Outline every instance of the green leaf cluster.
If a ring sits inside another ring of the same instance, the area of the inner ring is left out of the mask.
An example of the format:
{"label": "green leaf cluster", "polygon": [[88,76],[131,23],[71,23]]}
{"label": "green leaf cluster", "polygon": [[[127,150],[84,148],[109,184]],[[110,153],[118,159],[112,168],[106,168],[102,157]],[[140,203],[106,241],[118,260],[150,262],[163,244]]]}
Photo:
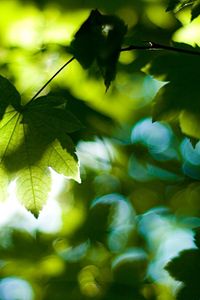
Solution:
{"label": "green leaf cluster", "polygon": [[0,194],[4,195],[8,187],[8,183],[12,180],[16,180],[17,190],[18,197],[27,209],[37,216],[45,203],[50,189],[50,167],[59,173],[67,177],[80,181],[79,166],[73,143],[68,134],[69,134],[81,128],[80,122],[66,109],[65,104],[66,100],[63,98],[48,96],[39,97],[33,101],[28,103],[24,106],[21,106],[20,101],[21,97],[12,84],[6,78],[0,77],[0,92],[3,100],[5,99],[1,108],[2,119],[0,123],[0,133],[1,139],[0,143],[1,171],[4,182],[1,186],[2,189]]}
{"label": "green leaf cluster", "polygon": [[[152,75],[158,79],[164,80],[166,83],[158,92],[154,100],[152,116],[154,121],[179,119],[181,129],[184,134],[189,136],[198,140],[200,137],[199,123],[200,115],[199,92],[197,88],[200,76],[200,61],[198,56],[188,55],[180,53],[165,53],[156,57],[150,64],[148,71]],[[175,46],[184,49],[199,50],[199,47],[194,48],[190,46],[176,43]]]}
{"label": "green leaf cluster", "polygon": [[[78,64],[73,65],[69,75],[54,84],[49,94],[32,100],[25,105],[21,105],[21,97],[13,85],[3,76],[0,81],[0,196],[4,200],[10,182],[14,180],[19,201],[36,216],[44,205],[50,189],[50,168],[67,177],[76,180],[66,181],[58,198],[61,217],[56,215],[56,209],[46,221],[44,210],[34,228],[30,229],[28,222],[34,221],[30,214],[18,212],[12,216],[7,226],[3,227],[0,234],[0,299],[4,279],[9,281],[19,277],[30,283],[34,292],[33,299],[52,300],[67,299],[74,300],[134,300],[173,299],[171,286],[162,279],[163,261],[168,259],[168,249],[172,237],[174,251],[174,229],[176,233],[178,246],[185,247],[188,240],[180,245],[178,235],[187,229],[187,237],[193,225],[199,223],[200,209],[200,160],[199,143],[194,149],[185,135],[199,139],[199,119],[200,115],[199,96],[199,57],[197,53],[200,48],[174,42],[173,48],[189,50],[189,54],[163,49],[143,49],[151,45],[168,44],[181,25],[173,13],[165,13],[165,5],[137,0],[101,1],[85,1],[84,5],[101,8],[105,15],[94,9],[75,35],[69,50],[84,68],[89,70],[86,76]],[[198,231],[195,235],[195,249],[184,250],[165,267],[175,279],[184,283],[177,295],[178,299],[199,299],[199,268],[200,260],[199,249],[200,241]],[[51,56],[66,60],[66,47],[55,43],[40,45],[41,49],[21,51],[22,56],[26,53],[35,68],[40,61],[42,69]],[[133,52],[122,51],[118,65],[118,75],[109,93],[104,93],[96,71],[95,62],[102,73],[107,89],[116,74],[116,66],[126,30],[125,22],[130,26],[126,41]],[[77,16],[81,16],[83,1],[58,0],[63,6],[62,14],[77,15],[68,8],[81,6]],[[4,73],[15,79],[18,85],[21,74],[15,74],[7,57],[8,64],[2,64],[0,56],[0,65]],[[60,228],[52,234],[41,233],[44,228],[40,221],[55,225],[59,219]],[[77,143],[83,181],[80,186],[79,163],[73,141]],[[8,52],[17,56],[21,50],[11,45]],[[178,120],[182,131],[176,123],[157,122]],[[110,11],[116,11],[120,18],[110,15]],[[35,88],[25,91],[25,95],[31,94]],[[26,231],[13,229],[13,227],[21,228],[22,224]],[[32,85],[33,81],[29,78],[28,84]],[[153,102],[153,124],[151,111]],[[49,0],[42,2],[49,4]],[[41,14],[44,21],[43,10]]]}

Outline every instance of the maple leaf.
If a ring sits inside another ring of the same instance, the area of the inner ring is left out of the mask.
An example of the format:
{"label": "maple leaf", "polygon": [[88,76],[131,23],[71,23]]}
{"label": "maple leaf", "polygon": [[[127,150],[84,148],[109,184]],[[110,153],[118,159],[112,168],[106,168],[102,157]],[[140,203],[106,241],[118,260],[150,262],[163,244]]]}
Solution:
{"label": "maple leaf", "polygon": [[110,15],[105,15],[101,14],[98,10],[92,10],[89,16],[86,21],[82,24],[80,28],[76,33],[72,42],[70,46],[70,51],[84,68],[89,68],[95,60],[99,68],[104,79],[106,90],[109,88],[111,82],[115,79],[116,73],[116,67],[118,60],[121,48],[122,43],[125,35],[127,31],[127,27],[121,19],[116,16]]}
{"label": "maple leaf", "polygon": [[[46,200],[49,192],[51,181],[49,167],[53,168],[56,172],[80,182],[79,166],[78,159],[75,153],[75,148],[68,134],[82,127],[80,123],[65,107],[60,107],[67,101],[62,98],[56,97],[43,96],[38,98],[22,107],[20,106],[21,112],[17,111],[10,106],[7,100],[8,107],[4,114],[0,124],[0,172],[3,174],[4,182],[0,184],[0,193],[4,194],[11,180],[16,180],[16,188],[18,197],[22,204],[37,217]],[[15,102],[15,97],[19,98],[18,92],[13,87],[10,93],[10,99]]]}

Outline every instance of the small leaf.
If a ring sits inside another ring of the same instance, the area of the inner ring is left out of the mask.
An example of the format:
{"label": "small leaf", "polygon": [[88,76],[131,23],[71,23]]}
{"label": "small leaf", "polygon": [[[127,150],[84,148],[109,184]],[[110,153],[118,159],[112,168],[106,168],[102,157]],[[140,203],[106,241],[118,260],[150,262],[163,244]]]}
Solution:
{"label": "small leaf", "polygon": [[105,15],[101,14],[98,10],[92,10],[88,18],[82,25],[75,35],[73,40],[70,46],[70,51],[84,68],[89,68],[95,60],[96,60],[102,74],[107,90],[110,84],[114,79],[116,75],[116,67],[123,40],[127,30],[127,28],[123,21],[119,18],[115,16],[109,15]]}
{"label": "small leaf", "polygon": [[70,52],[72,53],[82,66],[84,68],[89,68],[95,59],[96,57],[96,52],[101,42],[101,15],[98,10],[92,10],[89,16],[86,21],[82,24],[80,28],[76,33],[72,42],[71,43],[70,48]]}
{"label": "small leaf", "polygon": [[0,118],[1,120],[3,116],[7,107],[10,105],[11,105],[18,111],[20,111],[21,107],[21,97],[17,90],[16,89],[9,80],[0,75]]}

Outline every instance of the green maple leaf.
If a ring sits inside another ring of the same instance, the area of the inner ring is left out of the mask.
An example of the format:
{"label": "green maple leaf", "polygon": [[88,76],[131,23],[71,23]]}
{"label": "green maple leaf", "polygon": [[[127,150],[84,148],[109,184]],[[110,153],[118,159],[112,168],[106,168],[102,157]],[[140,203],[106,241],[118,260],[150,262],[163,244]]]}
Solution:
{"label": "green maple leaf", "polygon": [[0,194],[6,190],[10,181],[15,179],[17,194],[19,199],[27,209],[37,217],[47,198],[50,187],[50,176],[49,167],[53,168],[56,172],[80,182],[79,166],[78,159],[75,153],[75,148],[71,139],[67,134],[79,129],[81,126],[80,122],[68,111],[64,108],[59,106],[64,104],[65,100],[61,98],[47,96],[38,98],[33,102],[21,107],[21,112],[16,111],[9,105],[0,123],[0,170],[5,182],[0,184]]}

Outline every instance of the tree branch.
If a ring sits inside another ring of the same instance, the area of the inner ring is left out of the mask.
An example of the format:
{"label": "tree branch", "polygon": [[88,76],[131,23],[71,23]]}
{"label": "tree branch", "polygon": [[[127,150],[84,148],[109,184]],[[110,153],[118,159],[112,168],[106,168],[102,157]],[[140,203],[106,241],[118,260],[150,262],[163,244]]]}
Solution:
{"label": "tree branch", "polygon": [[137,46],[131,45],[125,48],[123,48],[122,47],[121,52],[125,51],[138,50],[166,50],[176,52],[187,54],[193,55],[197,55],[200,56],[200,51],[195,51],[187,49],[178,48],[171,46],[162,45],[154,42],[148,42],[148,45],[141,46]]}
{"label": "tree branch", "polygon": [[[200,56],[200,51],[195,51],[187,49],[175,48],[177,47],[163,45],[153,42],[147,42],[148,44],[143,46],[131,45],[127,47],[121,49],[120,52],[135,50],[166,50],[176,52],[193,55],[197,55]],[[29,103],[35,100],[35,99],[46,87],[63,69],[75,59],[75,57],[73,57],[67,61],[49,80],[44,84],[41,88],[32,98]]]}

